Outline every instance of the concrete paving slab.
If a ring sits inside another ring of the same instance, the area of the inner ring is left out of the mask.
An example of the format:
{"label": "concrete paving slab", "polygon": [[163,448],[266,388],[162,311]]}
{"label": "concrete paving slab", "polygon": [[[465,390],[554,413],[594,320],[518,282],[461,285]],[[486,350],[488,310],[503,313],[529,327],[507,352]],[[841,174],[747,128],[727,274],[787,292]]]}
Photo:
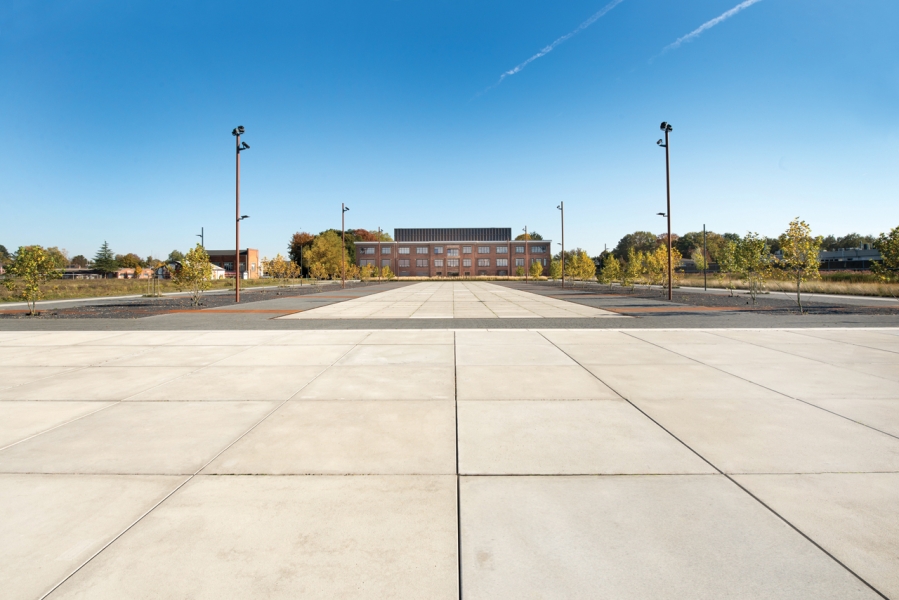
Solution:
{"label": "concrete paving slab", "polygon": [[868,426],[890,434],[899,437],[899,398],[879,398],[875,399],[865,398],[838,399],[832,398],[825,399],[819,398],[808,401],[812,405],[820,407]]}
{"label": "concrete paving slab", "polygon": [[180,484],[186,478],[165,476],[53,475],[0,475],[0,525],[0,578],[3,582],[3,596],[7,598],[40,598]]}
{"label": "concrete paving slab", "polygon": [[899,381],[899,369],[896,364],[892,363],[843,363],[841,367],[854,371],[871,375],[895,381]]}
{"label": "concrete paving slab", "polygon": [[373,332],[359,343],[365,345],[371,344],[376,345],[419,344],[431,345],[434,344],[454,344],[454,332],[450,330],[381,330]]}
{"label": "concrete paving slab", "polygon": [[0,366],[0,389],[12,388],[68,371],[70,367],[19,366]]}
{"label": "concrete paving slab", "polygon": [[458,599],[456,508],[455,476],[276,477],[198,477],[194,479],[56,591],[57,598],[182,598],[219,600],[223,598],[322,598]]}
{"label": "concrete paving slab", "polygon": [[374,366],[332,366],[295,396],[294,400],[448,400],[454,398],[454,373],[452,367],[409,365],[382,365]]}
{"label": "concrete paving slab", "polygon": [[179,344],[186,345],[199,345],[203,346],[214,345],[230,345],[245,346],[271,343],[275,343],[281,338],[285,337],[286,333],[282,331],[248,330],[233,330],[229,331],[211,331],[190,339],[179,342]]}
{"label": "concrete paving slab", "polygon": [[459,365],[457,369],[458,400],[621,400],[618,395],[580,366],[547,366],[537,368],[533,366],[465,366]]}
{"label": "concrete paving slab", "polygon": [[639,339],[655,344],[676,343],[685,344],[689,343],[706,344],[726,344],[730,343],[739,344],[740,341],[717,335],[716,332],[692,330],[644,330],[628,331],[627,334]]}
{"label": "concrete paving slab", "polygon": [[104,347],[82,346],[65,346],[38,347],[36,352],[26,351],[19,354],[6,357],[2,363],[6,366],[33,366],[79,367],[100,365],[118,359],[139,354],[148,351],[152,347],[122,347],[116,346]]}
{"label": "concrete paving slab", "polygon": [[861,474],[747,475],[737,476],[736,480],[886,596],[892,598],[899,597],[899,513],[896,509],[899,504],[899,474],[869,473]]}
{"label": "concrete paving slab", "polygon": [[460,401],[458,407],[459,450],[460,472],[464,474],[649,474],[672,473],[714,473],[718,472],[629,404],[618,401],[557,401]]}
{"label": "concrete paving slab", "polygon": [[0,473],[60,473],[189,475],[194,473],[273,409],[276,403],[260,402],[233,402],[212,404],[193,402],[189,403],[121,403],[72,422],[0,451]]}
{"label": "concrete paving slab", "polygon": [[415,401],[295,401],[287,403],[213,462],[203,473],[209,474],[265,474],[270,475],[335,474],[455,474],[455,416],[453,402]]}
{"label": "concrete paving slab", "polygon": [[728,473],[786,473],[899,471],[899,439],[884,434],[802,402],[781,397],[743,399],[737,395],[716,398],[633,400],[636,405],[669,431],[720,469]]}
{"label": "concrete paving slab", "polygon": [[354,345],[323,344],[325,345],[265,345],[252,347],[218,361],[215,365],[221,367],[266,366],[330,366],[352,349]]}
{"label": "concrete paving slab", "polygon": [[22,440],[111,405],[113,403],[85,402],[35,402],[22,401],[18,402],[0,402],[0,448]]}
{"label": "concrete paving slab", "polygon": [[317,331],[313,330],[311,331],[297,331],[291,332],[269,343],[269,345],[325,345],[329,344],[342,345],[354,345],[360,343],[373,332],[369,330],[335,330]]}
{"label": "concrete paving slab", "polygon": [[116,336],[119,332],[111,331],[66,331],[64,332],[54,332],[49,335],[33,335],[17,337],[4,343],[5,345],[26,346],[65,346],[95,341]]}
{"label": "concrete paving slab", "polygon": [[537,331],[517,330],[497,330],[467,329],[456,331],[456,342],[457,346],[477,345],[475,346],[490,345],[550,346],[553,344]]}
{"label": "concrete paving slab", "polygon": [[169,345],[149,348],[145,351],[110,360],[102,364],[102,366],[164,367],[205,367],[219,362],[228,357],[242,353],[251,347],[245,346],[185,346]]}
{"label": "concrete paving slab", "polygon": [[558,344],[559,348],[574,360],[583,365],[688,365],[695,364],[695,361],[663,348],[644,342],[639,343],[606,345],[602,344]]}
{"label": "concrete paving slab", "polygon": [[453,345],[439,344],[432,345],[418,344],[403,344],[401,345],[359,345],[347,352],[336,364],[341,366],[360,365],[421,364],[440,366],[452,366],[454,362],[454,349]]}
{"label": "concrete paving slab", "polygon": [[790,348],[796,345],[783,345],[779,347],[763,347],[748,343],[736,344],[697,344],[663,343],[662,347],[671,352],[700,363],[711,365],[725,365],[729,364],[746,365],[758,365],[754,368],[765,368],[764,365],[773,364],[789,365],[795,369],[801,369],[806,366],[813,366],[820,363],[816,361],[782,349]]}
{"label": "concrete paving slab", "polygon": [[142,346],[151,346],[174,345],[191,342],[206,333],[202,331],[127,331],[108,337],[82,342],[81,345],[102,345],[125,346],[135,345]]}
{"label": "concrete paving slab", "polygon": [[599,346],[620,345],[624,344],[641,346],[647,343],[620,331],[596,330],[542,329],[537,331],[552,343],[560,346],[565,345],[594,345]]}
{"label": "concrete paving slab", "polygon": [[633,400],[717,399],[724,397],[735,397],[744,399],[782,397],[782,395],[709,366],[699,364],[677,365],[658,364],[654,365],[588,365],[584,366],[611,388],[626,398]]}
{"label": "concrete paving slab", "polygon": [[840,343],[837,348],[832,344],[822,344],[818,342],[807,344],[789,344],[776,347],[782,352],[813,359],[817,361],[839,366],[849,363],[892,364],[899,372],[899,353],[852,344]]}
{"label": "concrete paving slab", "polygon": [[244,367],[230,366],[211,366],[130,397],[128,401],[224,401],[251,400],[265,401],[286,400],[290,398],[327,368],[323,366],[278,366],[268,367],[248,366]]}
{"label": "concrete paving slab", "polygon": [[520,366],[529,365],[559,365],[576,366],[575,361],[558,348],[549,345],[539,344],[535,345],[523,344],[495,344],[469,345],[459,344],[456,348],[456,364],[461,365],[516,365]]}
{"label": "concrete paving slab", "polygon": [[722,370],[792,397],[804,399],[857,397],[862,398],[899,398],[899,382],[831,365],[817,364],[805,366],[799,371],[791,365],[767,365],[763,370],[749,365],[720,365]]}
{"label": "concrete paving slab", "polygon": [[77,401],[88,400],[111,401],[123,400],[143,391],[191,372],[192,368],[184,367],[88,367],[72,371],[69,371],[17,387],[0,391],[0,401],[13,400],[66,400]]}
{"label": "concrete paving slab", "polygon": [[645,599],[719,598],[818,599],[879,598],[874,592],[724,477],[712,475],[680,476],[524,477],[463,477],[461,481],[462,572],[463,598],[588,598]]}

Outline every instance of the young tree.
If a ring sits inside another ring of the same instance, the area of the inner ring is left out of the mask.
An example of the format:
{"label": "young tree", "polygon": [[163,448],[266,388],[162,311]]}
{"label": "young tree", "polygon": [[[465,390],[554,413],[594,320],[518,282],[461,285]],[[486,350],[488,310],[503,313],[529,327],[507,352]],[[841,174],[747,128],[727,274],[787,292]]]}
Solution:
{"label": "young tree", "polygon": [[554,280],[561,278],[562,270],[561,261],[557,259],[553,258],[550,264],[550,278]]}
{"label": "young tree", "polygon": [[299,271],[299,266],[294,262],[287,260],[279,253],[273,260],[263,259],[264,272],[268,274],[277,281],[277,285],[284,287],[287,279],[297,278]]}
{"label": "young tree", "polygon": [[304,259],[311,268],[317,264],[320,265],[316,272],[320,274],[324,272],[324,277],[338,278],[341,274],[342,266],[342,257],[346,256],[347,271],[353,262],[342,245],[339,234],[329,230],[316,237],[308,253],[304,249]]}
{"label": "young tree", "polygon": [[26,302],[31,315],[36,314],[36,302],[42,297],[41,284],[49,280],[61,277],[61,269],[58,265],[56,259],[39,245],[20,247],[5,267],[6,276],[2,283],[18,298]]}
{"label": "young tree", "polygon": [[529,274],[531,278],[538,278],[542,276],[543,270],[543,264],[538,260],[536,260],[531,263]]}
{"label": "young tree", "polygon": [[700,271],[704,271],[707,267],[707,261],[701,249],[697,249],[692,251],[691,258],[695,265],[696,269]]}
{"label": "young tree", "polygon": [[576,259],[574,262],[573,275],[578,279],[586,281],[595,279],[596,269],[595,264],[585,250],[579,250],[576,255]]}
{"label": "young tree", "polygon": [[632,246],[627,250],[627,257],[624,271],[622,275],[622,286],[631,285],[633,289],[641,275],[643,259],[643,252],[637,252]]}
{"label": "young tree", "polygon": [[779,262],[784,276],[796,283],[796,299],[801,314],[803,311],[801,300],[801,284],[806,280],[820,277],[819,272],[819,252],[823,240],[821,236],[813,237],[809,225],[797,217],[789,225],[788,229],[779,236],[782,257]]}
{"label": "young tree", "polygon": [[723,243],[717,255],[717,260],[719,267],[718,275],[720,280],[730,292],[731,297],[733,297],[735,286],[731,278],[726,276],[734,274],[738,269],[737,260],[738,246],[738,242],[727,238]]}
{"label": "young tree", "polygon": [[202,245],[198,243],[195,248],[191,249],[180,262],[180,266],[174,269],[172,273],[172,280],[178,290],[186,289],[190,291],[193,306],[198,306],[203,293],[211,287],[212,267],[208,255]]}
{"label": "young tree", "polygon": [[310,275],[314,278],[320,280],[326,279],[329,275],[325,268],[323,264],[317,262],[310,265],[309,269]]}
{"label": "young tree", "polygon": [[359,274],[360,279],[364,281],[368,281],[377,276],[377,268],[373,265],[369,264],[365,264],[360,267]]}
{"label": "young tree", "polygon": [[81,268],[86,268],[89,263],[88,259],[82,255],[77,255],[71,259],[71,265]]}
{"label": "young tree", "polygon": [[608,256],[604,262],[603,266],[597,278],[600,283],[607,283],[611,287],[614,282],[621,280],[622,276],[621,264],[618,259],[613,256]]}
{"label": "young tree", "polygon": [[110,274],[117,272],[119,267],[115,260],[114,254],[105,240],[102,245],[95,255],[93,262],[93,267],[100,272],[106,277]]}
{"label": "young tree", "polygon": [[525,276],[524,275],[524,267],[520,265],[516,268],[516,276],[521,277]]}
{"label": "young tree", "polygon": [[381,275],[382,279],[391,280],[395,278],[395,274],[391,271],[390,267],[385,265],[381,270]]}
{"label": "young tree", "polygon": [[899,227],[895,227],[887,234],[881,233],[874,243],[874,247],[881,253],[882,262],[873,264],[871,270],[880,280],[886,283],[899,281]]}
{"label": "young tree", "polygon": [[736,244],[735,271],[747,286],[753,304],[755,304],[757,296],[763,289],[765,280],[771,275],[771,267],[772,257],[765,239],[756,233],[749,232]]}

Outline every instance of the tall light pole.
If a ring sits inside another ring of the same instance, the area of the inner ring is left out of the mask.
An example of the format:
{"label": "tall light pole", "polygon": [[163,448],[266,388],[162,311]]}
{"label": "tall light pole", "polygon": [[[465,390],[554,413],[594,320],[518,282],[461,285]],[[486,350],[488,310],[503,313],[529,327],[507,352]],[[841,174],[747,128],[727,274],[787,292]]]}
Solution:
{"label": "tall light pole", "polygon": [[201,227],[201,232],[200,234],[196,234],[197,237],[201,237],[201,245],[205,250],[204,237],[204,229],[205,228]]}
{"label": "tall light pole", "polygon": [[564,202],[560,202],[560,205],[556,207],[561,211],[561,236],[562,240],[561,245],[562,249],[561,256],[561,274],[562,286],[564,289],[565,283],[565,276],[564,272],[565,264],[564,237]]}
{"label": "tall light pole", "polygon": [[381,229],[379,226],[378,231],[378,241],[377,252],[378,256],[377,260],[378,270],[378,278],[379,284],[381,281],[381,264],[380,266],[381,260]]}
{"label": "tall light pole", "polygon": [[529,256],[528,251],[528,239],[527,226],[525,226],[523,230],[524,231],[525,253],[525,270],[526,282],[530,281],[529,280],[529,259],[528,261]]}
{"label": "tall light pole", "polygon": [[668,260],[668,301],[672,300],[672,283],[673,277],[672,254],[671,223],[671,205],[670,182],[670,164],[669,141],[669,135],[673,128],[668,122],[662,122],[660,128],[664,133],[664,140],[658,140],[657,144],[665,149],[666,177],[667,205],[667,209],[666,213],[668,230],[667,240]]}
{"label": "tall light pole", "polygon": [[703,224],[703,260],[704,290],[707,291],[707,278],[708,260],[706,238],[706,226],[707,225]]}
{"label": "tall light pole", "polygon": [[343,247],[342,252],[342,288],[345,288],[346,276],[346,256],[345,233],[345,212],[349,211],[349,208],[342,202],[342,213],[341,217],[342,221],[342,243]]}
{"label": "tall light pole", "polygon": [[232,134],[236,139],[236,241],[235,268],[235,302],[239,304],[240,298],[240,221],[249,217],[240,215],[240,153],[251,147],[245,142],[241,142],[240,137],[245,131],[244,126],[239,126],[232,130]]}

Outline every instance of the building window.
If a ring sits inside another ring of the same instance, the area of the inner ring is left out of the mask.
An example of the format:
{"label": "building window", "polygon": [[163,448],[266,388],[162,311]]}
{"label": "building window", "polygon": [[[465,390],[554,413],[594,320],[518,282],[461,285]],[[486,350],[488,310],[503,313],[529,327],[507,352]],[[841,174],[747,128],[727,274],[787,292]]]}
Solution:
{"label": "building window", "polygon": [[428,254],[428,247],[416,247],[416,253],[419,254]]}
{"label": "building window", "polygon": [[443,259],[434,259],[434,266],[437,267],[443,267],[444,262]]}
{"label": "building window", "polygon": [[478,261],[478,266],[481,267],[489,267],[490,265],[490,261],[489,259],[485,259],[479,258]]}
{"label": "building window", "polygon": [[361,254],[374,254],[375,252],[375,248],[373,247],[364,247],[359,250],[361,250]]}
{"label": "building window", "polygon": [[471,259],[463,259],[463,267],[471,267],[472,263]]}
{"label": "building window", "polygon": [[457,248],[448,248],[447,251],[447,256],[459,256],[459,249]]}
{"label": "building window", "polygon": [[363,266],[369,265],[374,266],[375,264],[375,260],[373,259],[362,259],[359,263]]}
{"label": "building window", "polygon": [[433,249],[435,255],[443,254],[443,246],[435,246]]}
{"label": "building window", "polygon": [[496,266],[499,267],[507,267],[508,265],[508,259],[504,258],[498,258],[496,261]]}
{"label": "building window", "polygon": [[459,259],[447,259],[447,267],[459,267]]}
{"label": "building window", "polygon": [[516,267],[521,266],[523,267],[524,265],[524,259],[522,258],[516,258],[515,261],[515,265]]}
{"label": "building window", "polygon": [[522,254],[526,253],[525,252],[525,247],[523,246],[515,246],[515,253]]}
{"label": "building window", "polygon": [[508,247],[504,246],[500,246],[496,247],[496,252],[499,254],[507,254],[508,252]]}
{"label": "building window", "polygon": [[389,267],[391,262],[391,260],[389,259],[382,259],[381,263],[382,267]]}
{"label": "building window", "polygon": [[546,250],[545,246],[532,246],[530,250],[531,252],[536,253],[544,253],[547,251]]}
{"label": "building window", "polygon": [[398,250],[398,254],[405,255],[411,254],[410,253],[410,248],[408,247],[399,247]]}
{"label": "building window", "polygon": [[410,260],[408,259],[399,259],[398,262],[398,267],[401,268],[406,268],[410,267]]}
{"label": "building window", "polygon": [[472,254],[472,246],[463,246],[462,249],[462,253],[465,254]]}
{"label": "building window", "polygon": [[389,246],[382,246],[381,250],[381,254],[391,254],[392,252],[392,248]]}
{"label": "building window", "polygon": [[488,246],[479,246],[478,249],[478,253],[481,254],[490,254],[490,247]]}
{"label": "building window", "polygon": [[416,262],[416,267],[422,268],[423,267],[428,267],[428,260],[426,259],[417,259]]}
{"label": "building window", "polygon": [[223,264],[223,268],[227,271],[233,271],[234,269],[234,263],[232,262],[224,262]]}

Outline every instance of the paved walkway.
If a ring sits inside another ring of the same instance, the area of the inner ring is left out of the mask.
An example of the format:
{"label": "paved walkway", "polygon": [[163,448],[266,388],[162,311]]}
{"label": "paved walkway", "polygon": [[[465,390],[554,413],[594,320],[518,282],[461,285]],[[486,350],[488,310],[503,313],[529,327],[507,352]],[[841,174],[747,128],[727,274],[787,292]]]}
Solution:
{"label": "paved walkway", "polygon": [[282,318],[287,319],[393,319],[401,318],[426,319],[442,318],[447,319],[544,318],[621,318],[616,313],[484,282],[428,282],[415,284],[373,295],[290,315]]}
{"label": "paved walkway", "polygon": [[0,581],[6,598],[210,598],[459,598],[569,598],[899,598],[899,330],[730,330],[457,330],[0,332]]}

